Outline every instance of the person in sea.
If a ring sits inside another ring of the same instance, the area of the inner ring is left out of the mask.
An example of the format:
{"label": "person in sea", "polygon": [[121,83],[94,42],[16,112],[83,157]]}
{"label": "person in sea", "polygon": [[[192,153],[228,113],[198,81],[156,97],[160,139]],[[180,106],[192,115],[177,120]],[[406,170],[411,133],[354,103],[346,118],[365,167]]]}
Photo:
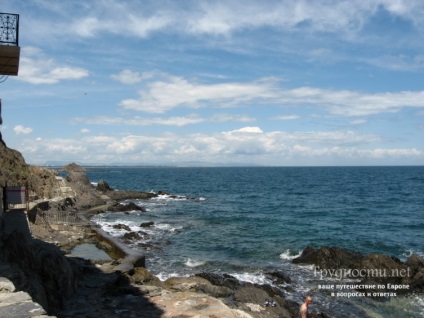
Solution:
{"label": "person in sea", "polygon": [[308,307],[312,302],[312,296],[309,296],[309,295],[305,298],[305,302],[301,305],[298,315],[298,317],[296,318],[308,318]]}

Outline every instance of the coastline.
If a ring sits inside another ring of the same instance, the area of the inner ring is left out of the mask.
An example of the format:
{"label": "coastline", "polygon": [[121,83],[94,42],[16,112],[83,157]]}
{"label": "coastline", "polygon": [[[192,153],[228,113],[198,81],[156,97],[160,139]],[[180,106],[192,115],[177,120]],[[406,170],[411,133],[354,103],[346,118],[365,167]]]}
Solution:
{"label": "coastline", "polygon": [[[162,282],[144,267],[141,255],[126,260],[125,246],[117,253],[112,250],[121,244],[113,244],[117,240],[112,237],[112,243],[98,237],[108,237],[95,226],[89,224],[90,217],[116,207],[118,203],[128,198],[137,199],[147,199],[155,194],[132,191],[115,191],[109,188],[106,182],[100,182],[95,189],[84,179],[83,174],[79,173],[67,178],[68,184],[77,195],[74,203],[67,206],[49,203],[41,213],[37,211],[38,220],[31,224],[32,237],[59,248],[55,253],[65,257],[71,264],[73,276],[69,285],[73,285],[73,291],[63,299],[63,309],[58,308],[53,310],[58,317],[93,317],[102,314],[111,317],[176,317],[180,315],[214,317],[293,317],[300,304],[286,299],[279,289],[269,285],[263,286],[241,282],[229,275],[219,275],[204,273],[189,277],[174,277]],[[114,256],[112,261],[95,261],[72,256],[70,252],[74,246],[85,243],[93,244]],[[63,208],[68,213],[85,216],[79,226],[72,224],[58,226],[50,223],[50,228],[46,230],[45,215],[50,210],[59,210]],[[313,313],[310,317],[332,317],[325,313]],[[283,285],[288,278],[275,273],[275,279],[280,279]],[[266,300],[276,301],[277,306],[264,306]],[[338,260],[334,254],[329,260]],[[331,263],[326,265],[330,269],[334,267]],[[347,267],[358,266],[347,263]],[[320,264],[324,269],[326,264]],[[361,317],[368,317],[365,313]]]}
{"label": "coastline", "polygon": [[[46,244],[53,248],[52,253],[59,257],[63,257],[71,263],[73,274],[77,273],[68,284],[74,285],[72,295],[67,295],[63,301],[63,309],[51,308],[47,312],[58,317],[94,317],[101,314],[111,317],[176,317],[180,315],[193,316],[231,318],[281,317],[291,317],[296,309],[297,304],[286,302],[281,298],[275,298],[281,306],[265,308],[262,304],[270,297],[271,290],[250,284],[242,284],[229,277],[224,278],[219,287],[217,280],[212,284],[210,280],[220,279],[212,275],[208,279],[201,277],[173,277],[163,282],[149,272],[144,266],[143,256],[129,251],[119,242],[92,225],[85,226],[65,225],[46,231],[44,222],[36,222],[30,226],[32,237],[26,238],[15,230],[5,238],[4,246],[9,245],[11,241],[27,244],[33,249],[38,245],[43,245],[39,249],[45,249]],[[100,247],[109,253],[114,249],[120,249],[120,252],[114,254],[116,258],[110,261],[95,261],[71,256],[70,249],[82,243],[90,243]],[[111,206],[108,204],[94,207],[89,210],[78,212],[86,218]],[[223,299],[236,292],[244,302],[239,304],[234,303],[230,307]],[[22,271],[22,265],[11,261],[10,265],[14,271]],[[22,246],[18,247],[13,249],[27,249]],[[329,317],[324,314],[315,317]],[[228,280],[231,284],[232,289],[228,287]],[[253,295],[255,299],[247,299]]]}

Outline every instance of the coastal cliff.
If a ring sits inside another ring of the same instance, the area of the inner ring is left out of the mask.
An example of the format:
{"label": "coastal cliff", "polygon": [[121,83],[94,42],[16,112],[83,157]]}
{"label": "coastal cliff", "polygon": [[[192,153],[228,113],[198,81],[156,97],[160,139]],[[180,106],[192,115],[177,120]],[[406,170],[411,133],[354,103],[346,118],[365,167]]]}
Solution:
{"label": "coastal cliff", "polygon": [[56,178],[56,174],[51,170],[36,166],[26,164],[25,160],[21,153],[16,150],[7,147],[3,140],[0,140],[0,186],[3,187],[7,185],[10,186],[23,186],[27,187],[31,196],[35,199],[42,198],[51,199],[57,195],[57,191],[60,186]]}

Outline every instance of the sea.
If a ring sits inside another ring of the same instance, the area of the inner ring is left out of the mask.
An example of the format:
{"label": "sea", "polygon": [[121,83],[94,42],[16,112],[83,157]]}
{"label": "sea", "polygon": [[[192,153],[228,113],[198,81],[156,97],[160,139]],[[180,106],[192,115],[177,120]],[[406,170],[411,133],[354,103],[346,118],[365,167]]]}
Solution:
{"label": "sea", "polygon": [[[107,232],[121,240],[126,231],[113,228],[117,224],[125,224],[133,230],[145,232],[141,240],[124,242],[134,249],[142,251],[147,257],[147,268],[162,280],[175,276],[187,276],[203,272],[233,275],[240,280],[260,284],[274,284],[267,272],[283,272],[291,278],[291,283],[278,286],[287,298],[302,304],[305,294],[312,294],[315,300],[309,309],[316,312],[324,312],[333,317],[380,317],[385,318],[424,317],[424,294],[384,297],[375,300],[365,297],[338,296],[321,288],[323,284],[345,284],[345,280],[319,276],[313,265],[295,265],[291,261],[307,247],[334,246],[362,253],[384,253],[405,261],[412,253],[424,257],[424,166],[386,167],[90,167],[86,173],[93,185],[103,179],[115,190],[134,190],[161,194],[149,200],[130,200],[138,205],[145,207],[148,211],[108,212],[96,215],[93,220]],[[145,222],[154,222],[151,227],[139,227]]]}

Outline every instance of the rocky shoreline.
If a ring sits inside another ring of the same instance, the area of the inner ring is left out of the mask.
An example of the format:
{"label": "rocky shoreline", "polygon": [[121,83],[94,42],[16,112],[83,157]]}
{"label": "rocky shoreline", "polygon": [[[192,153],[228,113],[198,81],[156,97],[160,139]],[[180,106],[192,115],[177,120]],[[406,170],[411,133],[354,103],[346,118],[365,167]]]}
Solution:
{"label": "rocky shoreline", "polygon": [[[31,239],[17,231],[2,235],[2,257],[12,266],[8,277],[18,289],[26,292],[51,315],[58,317],[96,317],[100,315],[107,317],[169,317],[249,318],[294,317],[300,304],[287,299],[281,289],[273,286],[241,282],[229,275],[202,273],[189,277],[174,277],[162,282],[145,268],[143,256],[120,250],[116,252],[116,242],[111,242],[106,239],[88,220],[94,215],[106,211],[130,211],[136,209],[143,211],[142,207],[129,204],[124,205],[119,202],[128,199],[149,199],[157,194],[132,191],[115,191],[104,181],[99,182],[94,189],[83,171],[76,171],[74,166],[66,178],[66,187],[72,188],[73,197],[63,197],[59,200],[41,200],[29,212]],[[292,261],[298,264],[313,264],[321,270],[356,269],[386,269],[409,274],[376,279],[369,275],[362,277],[362,284],[386,284],[407,285],[411,288],[400,292],[424,293],[424,259],[414,255],[404,262],[386,255],[361,255],[334,247],[324,247],[317,249],[308,246],[299,257]],[[82,244],[92,244],[111,255],[113,260],[95,261],[73,256],[71,252],[74,247]],[[62,211],[66,214],[76,214],[82,222],[78,224],[49,224],[47,217],[48,211]],[[280,271],[267,274],[275,286],[290,284],[290,277]],[[327,313],[315,313],[309,317],[330,317]]]}

